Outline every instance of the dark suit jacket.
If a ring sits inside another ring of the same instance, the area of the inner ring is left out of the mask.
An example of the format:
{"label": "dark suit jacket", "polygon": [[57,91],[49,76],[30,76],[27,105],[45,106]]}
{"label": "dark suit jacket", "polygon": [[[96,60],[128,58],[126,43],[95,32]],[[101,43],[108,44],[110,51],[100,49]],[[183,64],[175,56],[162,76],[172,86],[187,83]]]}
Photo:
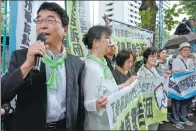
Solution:
{"label": "dark suit jacket", "polygon": [[[17,99],[15,112],[11,126],[11,130],[45,130],[46,126],[47,101],[47,90],[46,81],[45,66],[43,62],[41,65],[41,69],[39,73],[36,73],[31,70],[25,79],[22,78],[22,74],[20,68],[26,59],[27,49],[20,49],[22,50],[17,50],[13,52],[10,62],[8,72],[3,76],[1,81],[2,87],[1,91],[2,91],[1,97],[2,99],[2,103],[10,102],[17,94]],[[83,82],[84,66],[84,62],[77,57],[69,54],[65,60],[66,76],[66,122],[66,126],[67,130],[74,130],[78,129],[82,130],[84,125],[84,107]]]}
{"label": "dark suit jacket", "polygon": [[111,72],[114,70],[113,64],[115,61],[115,56],[113,56],[112,60],[106,56],[104,56],[105,59],[109,68],[110,68]]}

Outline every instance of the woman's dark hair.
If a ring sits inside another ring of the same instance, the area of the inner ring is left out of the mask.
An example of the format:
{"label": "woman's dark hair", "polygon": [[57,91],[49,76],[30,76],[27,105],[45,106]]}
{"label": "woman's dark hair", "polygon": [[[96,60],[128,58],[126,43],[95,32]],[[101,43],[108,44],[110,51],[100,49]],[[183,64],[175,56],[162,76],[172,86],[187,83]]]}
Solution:
{"label": "woman's dark hair", "polygon": [[168,50],[164,48],[161,49],[160,50],[159,48],[158,53],[160,53],[165,50],[168,52]]}
{"label": "woman's dark hair", "polygon": [[116,57],[116,62],[117,66],[121,66],[119,67],[123,68],[125,61],[129,59],[131,54],[133,57],[134,63],[136,59],[136,57],[132,50],[123,49],[119,51]]}
{"label": "woman's dark hair", "polygon": [[158,50],[159,56],[160,58],[160,53],[165,50],[166,51],[168,52],[168,50],[164,48]]}
{"label": "woman's dark hair", "polygon": [[111,36],[112,32],[112,31],[109,27],[105,26],[97,25],[99,26],[94,26],[89,29],[88,31],[89,32],[85,34],[82,40],[84,44],[89,48],[87,49],[92,49],[93,40],[96,39],[100,39],[103,34],[104,33],[105,33],[109,36]]}
{"label": "woman's dark hair", "polygon": [[190,29],[189,25],[190,27],[190,23],[186,21],[185,23],[180,23],[177,27],[174,33],[176,35],[186,35],[190,33],[191,31],[187,28],[189,27]]}
{"label": "woman's dark hair", "polygon": [[144,64],[146,64],[147,60],[150,55],[154,55],[154,54],[158,53],[158,49],[153,47],[149,47],[145,49],[143,53],[144,60]]}
{"label": "woman's dark hair", "polygon": [[46,2],[42,3],[37,12],[37,16],[38,14],[41,10],[47,10],[56,12],[59,16],[60,16],[63,27],[68,26],[69,22],[69,18],[66,11],[59,5],[57,3],[51,2]]}

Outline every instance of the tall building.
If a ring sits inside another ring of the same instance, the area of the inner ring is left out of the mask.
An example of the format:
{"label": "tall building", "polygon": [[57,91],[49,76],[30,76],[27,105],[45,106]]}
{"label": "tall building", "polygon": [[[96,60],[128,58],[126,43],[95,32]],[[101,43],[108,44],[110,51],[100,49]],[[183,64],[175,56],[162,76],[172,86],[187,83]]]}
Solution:
{"label": "tall building", "polygon": [[[116,1],[112,0],[114,1],[99,1],[99,23],[104,24],[102,17],[105,13],[108,17],[108,18],[121,22],[134,26],[137,26],[140,22],[141,24],[141,18],[139,14],[139,8],[141,5],[141,1],[136,0],[128,1]],[[170,7],[170,2],[168,1],[164,1],[163,7],[163,11],[164,10]],[[159,20],[159,15],[157,11],[157,23]],[[157,5],[158,7],[159,5],[159,1],[156,1]]]}

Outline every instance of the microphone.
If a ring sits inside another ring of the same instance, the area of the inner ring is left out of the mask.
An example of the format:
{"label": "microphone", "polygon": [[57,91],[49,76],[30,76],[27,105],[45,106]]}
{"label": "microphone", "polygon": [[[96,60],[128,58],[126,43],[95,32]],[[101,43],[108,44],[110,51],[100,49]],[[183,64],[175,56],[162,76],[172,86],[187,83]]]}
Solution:
{"label": "microphone", "polygon": [[[38,55],[35,57],[35,65],[33,69],[34,71],[38,71],[39,73],[40,70],[42,58],[42,56]],[[39,40],[45,44],[46,37],[44,33],[40,33],[37,38],[37,41],[39,41]]]}

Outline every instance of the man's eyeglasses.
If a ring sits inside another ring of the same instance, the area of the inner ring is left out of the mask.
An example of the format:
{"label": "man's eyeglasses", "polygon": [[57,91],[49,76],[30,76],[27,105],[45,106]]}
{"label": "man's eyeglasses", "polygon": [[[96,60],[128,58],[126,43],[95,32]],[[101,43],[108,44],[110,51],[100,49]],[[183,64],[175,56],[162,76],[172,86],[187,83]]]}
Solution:
{"label": "man's eyeglasses", "polygon": [[35,18],[33,21],[37,24],[42,24],[44,21],[48,24],[53,25],[58,22],[58,23],[62,24],[62,23],[58,21],[54,18],[49,17],[44,19],[39,18]]}

